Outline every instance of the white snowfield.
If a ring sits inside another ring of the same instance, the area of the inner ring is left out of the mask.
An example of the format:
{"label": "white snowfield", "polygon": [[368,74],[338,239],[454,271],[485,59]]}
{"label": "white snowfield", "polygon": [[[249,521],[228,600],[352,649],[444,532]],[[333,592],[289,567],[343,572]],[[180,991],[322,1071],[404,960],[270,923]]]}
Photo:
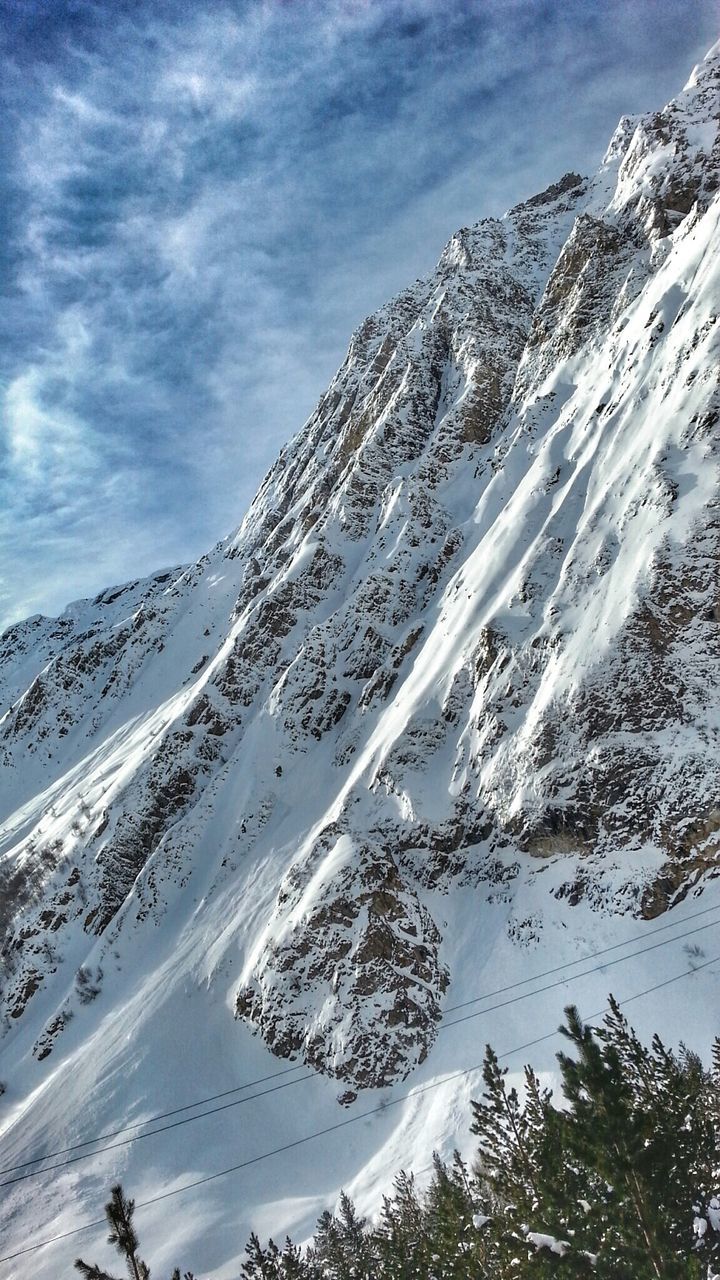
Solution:
{"label": "white snowfield", "polygon": [[[718,441],[720,433],[720,46],[716,46],[667,108],[620,124],[600,171],[590,180],[572,174],[498,220],[485,220],[452,236],[431,279],[418,282],[359,327],[340,371],[299,435],[280,455],[238,532],[200,561],[71,605],[59,619],[31,618],[0,637],[0,876],[4,969],[0,1117],[2,1237],[0,1276],[58,1278],[77,1255],[111,1265],[103,1226],[34,1248],[97,1219],[114,1180],[137,1199],[142,1248],[159,1276],[177,1263],[210,1280],[235,1278],[249,1231],[303,1239],[343,1187],[370,1213],[400,1167],[426,1171],[434,1150],[468,1149],[469,1100],[481,1092],[480,1063],[488,1040],[518,1073],[526,1059],[551,1074],[564,1004],[598,1016],[612,990],[640,1030],[707,1050],[718,1024],[720,782]],[[531,1243],[561,1253],[562,1242],[539,1236]]]}

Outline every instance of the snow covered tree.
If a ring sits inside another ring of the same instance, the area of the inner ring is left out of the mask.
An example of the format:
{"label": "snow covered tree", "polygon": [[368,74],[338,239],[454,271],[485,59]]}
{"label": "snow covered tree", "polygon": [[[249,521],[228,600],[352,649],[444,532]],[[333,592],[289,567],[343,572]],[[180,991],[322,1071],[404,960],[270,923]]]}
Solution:
{"label": "snow covered tree", "polygon": [[319,1220],[315,1236],[311,1260],[329,1280],[376,1280],[376,1255],[372,1236],[366,1229],[366,1221],[358,1216],[355,1207],[347,1194],[343,1191],[340,1196],[337,1214],[324,1213]]}
{"label": "snow covered tree", "polygon": [[473,1120],[470,1130],[481,1138],[479,1156],[481,1173],[491,1193],[503,1204],[511,1203],[527,1209],[539,1199],[539,1182],[540,1168],[538,1140],[542,1133],[542,1119],[523,1105],[516,1089],[506,1085],[507,1068],[502,1068],[493,1049],[487,1046],[483,1070],[485,1093],[482,1101],[473,1103]]}
{"label": "snow covered tree", "polygon": [[434,1176],[424,1200],[425,1230],[432,1266],[428,1272],[439,1280],[463,1280],[470,1274],[482,1273],[482,1269],[487,1261],[486,1237],[476,1224],[485,1221],[485,1215],[477,1213],[477,1188],[465,1163],[456,1151],[450,1167],[446,1166],[436,1154],[434,1161]]}
{"label": "snow covered tree", "polygon": [[485,1098],[474,1106],[473,1130],[479,1137],[478,1173],[487,1186],[495,1217],[490,1231],[498,1248],[494,1274],[537,1277],[594,1275],[599,1280],[614,1280],[624,1274],[639,1280],[702,1276],[704,1263],[720,1255],[720,1200],[714,1201],[717,1189],[717,1134],[719,1089],[696,1056],[682,1048],[674,1054],[655,1036],[649,1048],[641,1043],[611,996],[609,1014],[600,1028],[586,1027],[573,1007],[566,1009],[567,1025],[561,1029],[575,1052],[558,1054],[565,1105],[557,1109],[531,1070],[526,1068],[523,1097],[507,1086],[505,1073],[491,1049],[485,1057]]}
{"label": "snow covered tree", "polygon": [[427,1253],[427,1237],[425,1229],[425,1214],[417,1193],[413,1175],[402,1171],[395,1179],[392,1196],[385,1196],[379,1223],[376,1232],[378,1263],[382,1275],[393,1275],[398,1280],[413,1280],[422,1273],[421,1262]]}
{"label": "snow covered tree", "polygon": [[574,1006],[566,1010],[567,1025],[560,1028],[575,1050],[575,1057],[558,1054],[567,1107],[564,1123],[566,1145],[574,1160],[606,1185],[605,1222],[594,1273],[600,1277],[617,1275],[619,1264],[638,1280],[701,1276],[702,1270],[688,1252],[688,1225],[694,1182],[707,1162],[715,1140],[698,1104],[709,1083],[697,1058],[684,1052],[674,1056],[656,1037],[650,1051],[641,1044],[611,996],[611,1011],[603,1027],[596,1031],[584,1024]]}

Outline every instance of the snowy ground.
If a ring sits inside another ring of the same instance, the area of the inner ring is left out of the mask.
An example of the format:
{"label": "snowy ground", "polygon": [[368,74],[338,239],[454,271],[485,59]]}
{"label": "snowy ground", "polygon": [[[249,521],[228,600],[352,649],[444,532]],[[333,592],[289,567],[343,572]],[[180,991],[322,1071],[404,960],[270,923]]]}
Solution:
{"label": "snowy ground", "polygon": [[[672,1044],[682,1040],[706,1054],[718,1024],[716,991],[720,960],[720,889],[705,890],[667,918],[643,924],[565,906],[539,943],[509,945],[504,927],[508,913],[530,921],[542,911],[547,888],[537,883],[507,905],[486,902],[481,894],[459,889],[439,906],[454,923],[447,946],[454,979],[446,998],[451,1007],[488,992],[485,1000],[446,1015],[435,1049],[409,1081],[383,1091],[364,1091],[348,1109],[337,1105],[338,1083],[310,1074],[304,1066],[266,1080],[287,1069],[230,1016],[214,985],[205,991],[202,980],[216,935],[195,919],[192,900],[179,927],[157,935],[153,967],[134,972],[132,952],[118,948],[118,992],[110,979],[86,1014],[77,1049],[72,1047],[73,1027],[68,1028],[63,1053],[39,1090],[24,1098],[17,1086],[7,1096],[1,1151],[4,1170],[45,1152],[52,1152],[256,1080],[246,1106],[240,1093],[208,1105],[228,1109],[5,1188],[3,1256],[98,1218],[108,1186],[118,1178],[140,1203],[297,1142],[302,1144],[137,1212],[143,1247],[161,1274],[179,1261],[204,1276],[227,1280],[238,1275],[237,1258],[250,1231],[306,1237],[319,1214],[345,1187],[369,1213],[375,1210],[393,1172],[403,1167],[426,1172],[433,1151],[473,1150],[468,1134],[469,1099],[481,1093],[479,1069],[485,1043],[490,1041],[515,1073],[527,1062],[551,1076],[558,1039],[552,1033],[570,1000],[587,1016],[603,1010],[609,990],[623,1001],[666,981],[668,985],[628,1004],[628,1015],[645,1036],[658,1029]],[[7,1276],[55,1277],[66,1272],[77,1253],[100,1260],[106,1256],[101,1227],[3,1264]],[[26,1048],[19,1039],[2,1069],[13,1078]],[[564,868],[550,862],[545,876],[565,877]],[[333,1125],[345,1126],[305,1143],[301,1140]],[[581,958],[627,941],[604,957]],[[196,1107],[161,1123],[191,1116],[207,1108]]]}

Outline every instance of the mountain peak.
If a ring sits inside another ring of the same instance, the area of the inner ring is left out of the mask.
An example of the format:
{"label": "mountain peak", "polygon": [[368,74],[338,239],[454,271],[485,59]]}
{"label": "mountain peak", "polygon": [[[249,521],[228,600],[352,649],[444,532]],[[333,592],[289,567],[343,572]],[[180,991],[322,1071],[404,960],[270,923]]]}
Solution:
{"label": "mountain peak", "polygon": [[551,184],[541,192],[525,200],[512,208],[510,213],[551,203],[567,192],[576,190],[583,185],[586,180],[579,174],[569,170],[557,181]]}
{"label": "mountain peak", "polygon": [[696,64],[692,71],[683,91],[693,89],[709,80],[715,82],[720,74],[720,38],[709,49],[700,63]]}

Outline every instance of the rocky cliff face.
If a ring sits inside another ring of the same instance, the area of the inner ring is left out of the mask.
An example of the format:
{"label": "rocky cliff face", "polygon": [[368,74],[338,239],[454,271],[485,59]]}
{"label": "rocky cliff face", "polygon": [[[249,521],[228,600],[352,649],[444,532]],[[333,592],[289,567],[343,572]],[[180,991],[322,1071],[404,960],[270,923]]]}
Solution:
{"label": "rocky cliff face", "polygon": [[423,1060],[434,1040],[452,973],[444,955],[444,922],[431,905],[458,884],[479,898],[512,902],[514,887],[560,865],[545,907],[548,920],[559,900],[650,917],[666,910],[719,867],[720,826],[718,518],[720,319],[720,54],[716,48],[665,110],[620,124],[600,171],[588,180],[572,173],[499,219],[484,220],[453,235],[430,279],[417,282],[360,326],[337,375],[297,438],[282,452],[238,532],[195,565],[108,591],[54,619],[30,618],[0,638],[2,905],[5,1037],[27,1036],[36,1060],[56,1052],[72,1014],[81,1019],[124,938],[141,954],[188,901],[212,941],[207,979],[222,984],[228,955],[240,958],[229,1001],[280,1056],[297,1056],[356,1087],[389,1084]]}

